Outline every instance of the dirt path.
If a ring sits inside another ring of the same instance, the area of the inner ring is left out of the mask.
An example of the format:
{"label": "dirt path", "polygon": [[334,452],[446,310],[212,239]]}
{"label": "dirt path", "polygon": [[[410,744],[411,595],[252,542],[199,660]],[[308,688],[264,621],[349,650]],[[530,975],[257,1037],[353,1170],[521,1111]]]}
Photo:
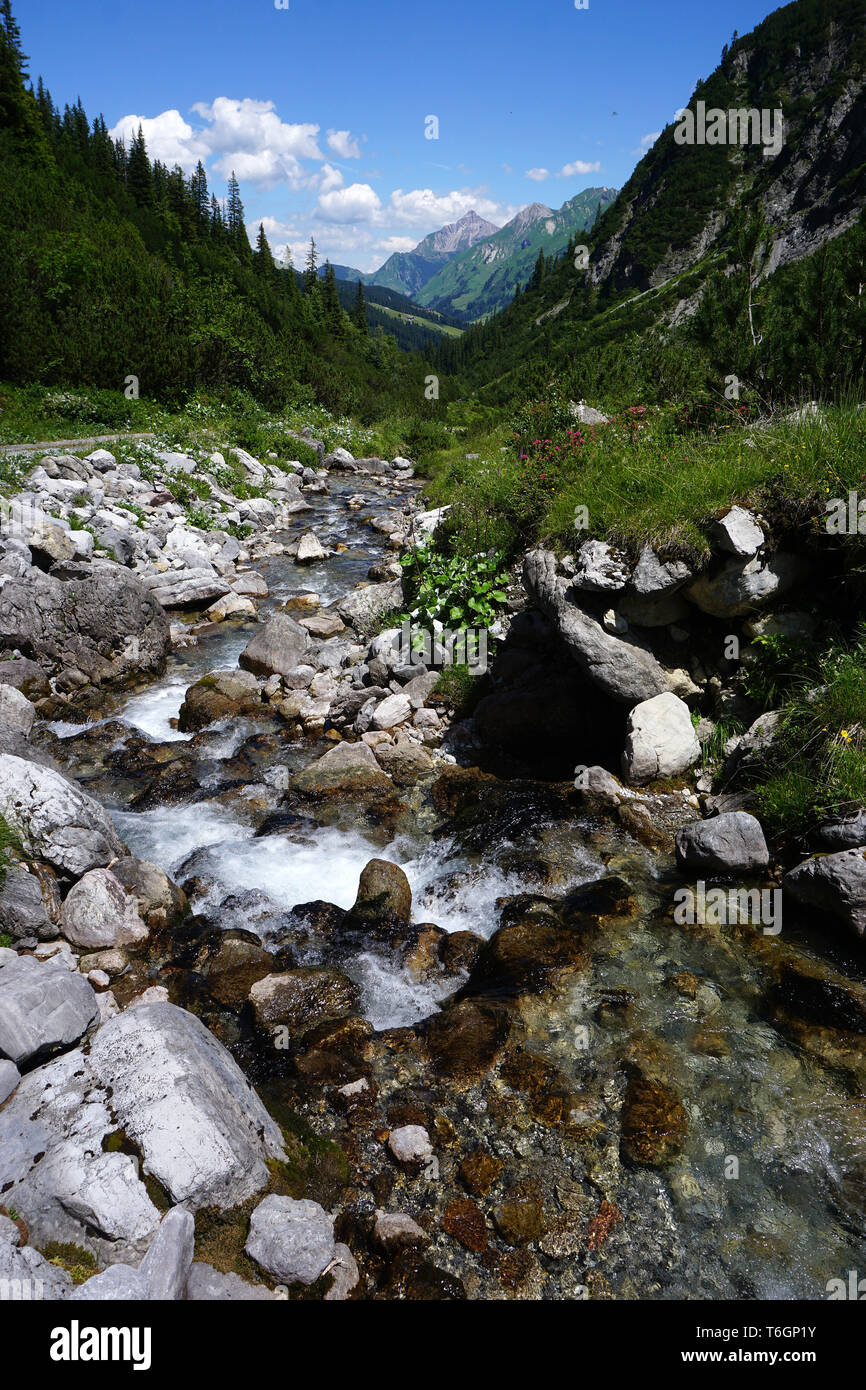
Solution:
{"label": "dirt path", "polygon": [[153,433],[128,433],[112,434],[76,439],[69,439],[17,444],[0,445],[0,454],[5,455],[34,452],[45,452],[60,448],[72,448],[77,449],[94,447],[100,444],[111,442],[151,439],[155,437]]}

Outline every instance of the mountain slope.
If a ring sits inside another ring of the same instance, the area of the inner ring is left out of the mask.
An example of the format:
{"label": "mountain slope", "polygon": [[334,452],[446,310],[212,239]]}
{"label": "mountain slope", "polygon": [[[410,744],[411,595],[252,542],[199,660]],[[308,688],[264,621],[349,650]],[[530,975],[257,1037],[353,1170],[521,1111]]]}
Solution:
{"label": "mountain slope", "polygon": [[669,124],[587,237],[591,264],[582,278],[563,260],[500,314],[439,350],[439,367],[459,374],[466,388],[490,401],[507,400],[559,373],[577,398],[617,379],[647,399],[661,391],[716,390],[730,373],[762,392],[796,393],[837,391],[863,371],[866,332],[866,0],[794,0],[723,51],[721,64],[693,93],[688,107],[782,109],[785,141],[765,158],[761,146],[679,144]]}
{"label": "mountain slope", "polygon": [[365,278],[365,283],[375,283],[413,298],[441,268],[444,263],[497,231],[495,225],[482,218],[473,210],[457,221],[442,228],[422,239],[411,252],[394,253],[377,272]]}
{"label": "mountain slope", "polygon": [[561,254],[575,232],[588,229],[616,196],[615,188],[588,188],[567,201],[556,212],[540,202],[523,209],[505,226],[452,258],[415,296],[419,303],[470,322],[501,308],[511,300],[518,285],[523,286],[530,279],[540,249],[547,256]]}

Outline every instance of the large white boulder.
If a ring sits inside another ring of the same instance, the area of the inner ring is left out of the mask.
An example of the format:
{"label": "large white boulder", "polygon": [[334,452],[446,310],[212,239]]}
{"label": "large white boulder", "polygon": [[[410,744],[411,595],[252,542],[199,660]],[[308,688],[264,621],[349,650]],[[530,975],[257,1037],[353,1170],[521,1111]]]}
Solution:
{"label": "large white boulder", "polygon": [[59,772],[8,754],[1,754],[0,759],[0,813],[8,825],[19,837],[26,852],[49,863],[52,867],[73,877],[78,877],[93,868],[106,866],[111,860],[124,853],[124,847],[107,814],[97,802]]}
{"label": "large white boulder", "polygon": [[89,871],[72,888],[64,901],[62,909],[62,934],[75,945],[92,950],[99,950],[139,943],[148,938],[148,929],[138,913],[135,898],[130,895],[110,870],[100,868]]}
{"label": "large white boulder", "polygon": [[692,723],[689,709],[679,697],[670,692],[665,692],[639,703],[631,710],[628,720],[626,744],[622,762],[624,775],[628,781],[640,783],[678,775],[698,761],[701,755],[700,745]]}

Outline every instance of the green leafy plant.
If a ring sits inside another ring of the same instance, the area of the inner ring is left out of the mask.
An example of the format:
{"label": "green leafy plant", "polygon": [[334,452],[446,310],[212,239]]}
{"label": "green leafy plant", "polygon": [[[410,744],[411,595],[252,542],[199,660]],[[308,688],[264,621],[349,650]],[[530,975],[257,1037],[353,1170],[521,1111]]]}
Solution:
{"label": "green leafy plant", "polygon": [[410,589],[410,607],[407,615],[413,623],[440,623],[452,630],[459,631],[468,627],[487,626],[494,621],[499,607],[507,601],[505,589],[508,579],[499,553],[477,555],[470,557],[442,555],[432,540],[403,557],[401,563],[406,570]]}

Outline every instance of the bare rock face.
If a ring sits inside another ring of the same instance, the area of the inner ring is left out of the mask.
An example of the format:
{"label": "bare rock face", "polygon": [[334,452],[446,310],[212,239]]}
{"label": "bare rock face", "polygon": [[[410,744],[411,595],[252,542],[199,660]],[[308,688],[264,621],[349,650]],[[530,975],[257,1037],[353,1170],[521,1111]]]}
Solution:
{"label": "bare rock face", "polygon": [[683,594],[703,612],[715,617],[724,618],[745,616],[758,610],[780,597],[794,587],[807,573],[807,565],[801,556],[778,552],[765,558],[756,556],[731,558],[715,573],[701,574],[684,588]]}
{"label": "bare rock face", "polygon": [[579,667],[593,683],[618,702],[631,705],[670,690],[669,679],[647,646],[631,636],[619,636],[608,633],[590,611],[577,601],[577,594],[568,581],[557,577],[555,557],[549,552],[537,550],[528,554],[524,563],[524,582],[528,594],[552,623],[560,639],[573,655]]}
{"label": "bare rock face", "polygon": [[96,867],[104,867],[113,859],[125,853],[124,847],[107,814],[99,804],[79,787],[58,772],[12,755],[0,754],[0,814],[18,835],[26,852],[46,862],[58,871],[77,877]]}
{"label": "bare rock face", "polygon": [[169,622],[159,603],[134,574],[122,566],[102,561],[90,563],[69,563],[63,567],[64,579],[31,568],[23,578],[8,580],[0,590],[0,648],[25,650],[50,675],[66,670],[80,672],[84,683],[115,683],[137,672],[160,671],[170,644]]}

